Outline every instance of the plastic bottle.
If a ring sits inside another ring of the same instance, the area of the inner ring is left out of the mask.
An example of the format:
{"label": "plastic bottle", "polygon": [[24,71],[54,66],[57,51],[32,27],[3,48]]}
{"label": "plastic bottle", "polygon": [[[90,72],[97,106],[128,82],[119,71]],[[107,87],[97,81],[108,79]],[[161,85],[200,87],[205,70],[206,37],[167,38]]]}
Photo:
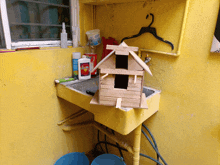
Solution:
{"label": "plastic bottle", "polygon": [[[91,60],[91,67],[90,65],[92,71],[97,64],[97,54],[93,53],[86,53],[83,55],[87,55],[85,56]],[[90,74],[92,75],[90,76],[95,76],[97,74],[97,70],[96,70]]]}
{"label": "plastic bottle", "polygon": [[82,58],[81,57],[81,53],[79,52],[73,52],[72,55],[72,59],[73,73],[73,77],[74,79],[78,79],[78,59]]}
{"label": "plastic bottle", "polygon": [[86,57],[84,54],[81,59],[78,60],[78,66],[79,76],[78,74],[79,80],[91,79],[89,78],[91,78],[91,74],[90,70],[91,66],[91,63],[89,58],[86,58]]}
{"label": "plastic bottle", "polygon": [[61,40],[61,48],[67,48],[67,35],[65,27],[65,23],[63,21],[62,26],[62,33],[60,34]]}

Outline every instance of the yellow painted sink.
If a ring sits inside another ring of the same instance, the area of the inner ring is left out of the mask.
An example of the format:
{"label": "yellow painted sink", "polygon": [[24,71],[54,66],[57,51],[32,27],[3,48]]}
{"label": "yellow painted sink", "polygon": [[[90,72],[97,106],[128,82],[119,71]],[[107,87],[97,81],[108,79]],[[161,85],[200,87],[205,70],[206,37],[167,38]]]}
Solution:
{"label": "yellow painted sink", "polygon": [[109,106],[95,105],[91,105],[90,102],[93,96],[85,92],[88,91],[94,93],[98,90],[98,78],[94,78],[89,80],[81,81],[77,81],[79,80],[57,84],[57,96],[66,100],[94,114],[94,120],[114,130],[123,135],[127,135],[128,134],[141,124],[147,119],[159,110],[160,92],[159,90],[153,89],[148,87],[144,87],[143,90],[147,98],[148,109],[119,108]]}

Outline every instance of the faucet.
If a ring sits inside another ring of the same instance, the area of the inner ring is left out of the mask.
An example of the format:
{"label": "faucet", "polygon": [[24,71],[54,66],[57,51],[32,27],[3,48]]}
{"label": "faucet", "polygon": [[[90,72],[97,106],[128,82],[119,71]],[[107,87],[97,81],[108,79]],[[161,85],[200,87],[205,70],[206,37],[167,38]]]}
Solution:
{"label": "faucet", "polygon": [[147,53],[147,57],[145,57],[145,59],[144,63],[147,64],[149,62],[150,62],[151,59]]}

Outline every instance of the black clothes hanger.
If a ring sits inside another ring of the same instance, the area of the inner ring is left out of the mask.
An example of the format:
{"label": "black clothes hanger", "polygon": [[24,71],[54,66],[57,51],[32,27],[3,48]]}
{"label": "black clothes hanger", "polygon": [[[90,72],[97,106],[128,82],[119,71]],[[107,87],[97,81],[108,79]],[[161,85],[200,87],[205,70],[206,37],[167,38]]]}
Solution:
{"label": "black clothes hanger", "polygon": [[[152,34],[153,36],[154,34],[154,37],[161,41],[166,43],[170,45],[173,51],[174,47],[174,45],[169,41],[165,40],[157,35],[156,30],[156,28],[150,26],[153,24],[154,20],[154,16],[151,12],[150,14],[152,17],[152,21],[148,27],[142,27],[139,32],[138,34],[128,37],[123,38],[121,41],[122,42],[127,39],[135,38],[143,34],[148,32]],[[146,18],[147,19],[149,15],[147,15]]]}

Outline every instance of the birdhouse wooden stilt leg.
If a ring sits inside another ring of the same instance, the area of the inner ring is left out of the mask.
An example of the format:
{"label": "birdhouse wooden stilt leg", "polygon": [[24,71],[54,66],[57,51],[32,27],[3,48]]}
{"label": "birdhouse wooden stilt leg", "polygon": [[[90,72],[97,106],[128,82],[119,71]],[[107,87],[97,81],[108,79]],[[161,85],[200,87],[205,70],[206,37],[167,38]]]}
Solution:
{"label": "birdhouse wooden stilt leg", "polygon": [[121,106],[122,98],[117,98],[116,107],[117,108],[121,108]]}

